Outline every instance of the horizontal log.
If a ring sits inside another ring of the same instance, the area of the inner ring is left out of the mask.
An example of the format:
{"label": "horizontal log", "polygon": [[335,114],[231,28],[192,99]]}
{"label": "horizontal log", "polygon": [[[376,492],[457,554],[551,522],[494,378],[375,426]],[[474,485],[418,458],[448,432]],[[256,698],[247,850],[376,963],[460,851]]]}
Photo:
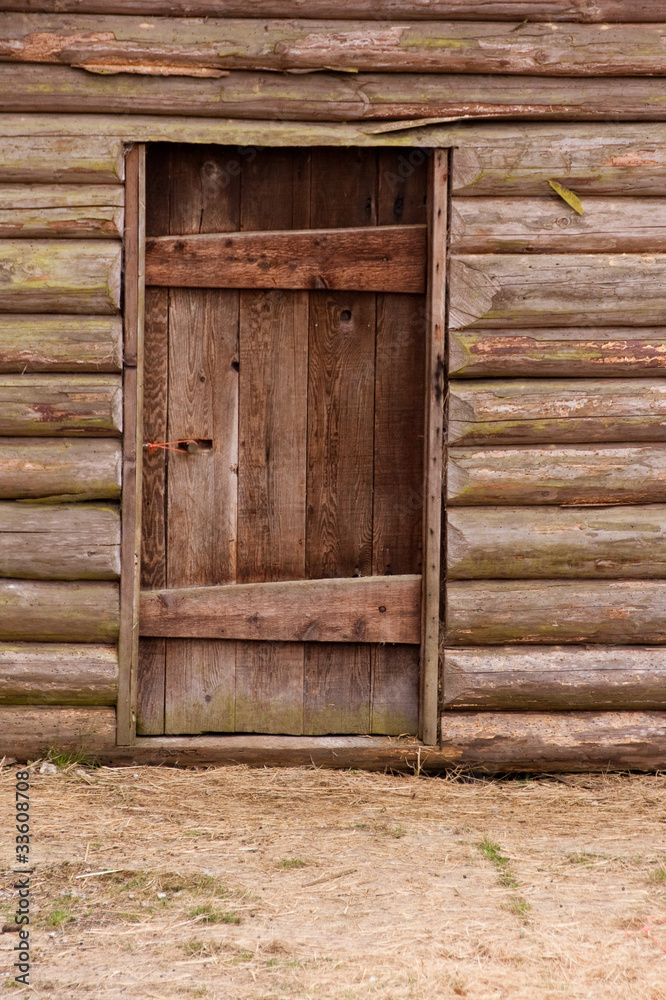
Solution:
{"label": "horizontal log", "polygon": [[117,507],[102,504],[30,505],[8,501],[0,501],[0,577],[12,577],[24,579],[70,580],[83,579],[111,580],[118,579],[120,574],[120,515]]}
{"label": "horizontal log", "polygon": [[447,512],[447,573],[449,579],[505,579],[612,578],[666,579],[666,505],[645,505],[584,508],[530,507],[498,507],[450,508]]}
{"label": "horizontal log", "polygon": [[666,709],[666,650],[662,647],[629,646],[569,647],[552,646],[529,649],[518,646],[502,647],[443,649],[443,704],[451,709],[484,710],[571,710]]}
{"label": "horizontal log", "polygon": [[140,631],[141,635],[203,638],[229,638],[246,640],[420,643],[420,575],[387,577],[367,577],[186,588],[141,592],[140,615]]}
{"label": "horizontal log", "polygon": [[15,580],[0,580],[0,641],[10,642],[19,641],[112,643],[117,640],[119,613],[118,584],[107,582],[36,582]]}
{"label": "horizontal log", "polygon": [[553,191],[549,197],[469,197],[453,199],[451,209],[451,250],[462,253],[583,253],[616,252],[649,253],[666,251],[666,200],[642,197],[606,198],[590,196],[583,199],[584,212],[581,216]]}
{"label": "horizontal log", "polygon": [[0,710],[0,759],[5,756],[21,760],[29,760],[45,756],[48,750],[73,751],[94,755],[98,752],[112,750],[116,742],[116,714],[113,708],[2,706]]}
{"label": "horizontal log", "polygon": [[0,147],[0,182],[7,184],[27,183],[114,184],[124,179],[124,161],[123,146],[120,138],[105,138],[103,128],[98,135],[76,135],[54,136],[34,134],[5,137]]}
{"label": "horizontal log", "polygon": [[405,17],[428,20],[452,18],[465,20],[555,21],[590,22],[651,22],[666,21],[666,0],[597,0],[593,3],[582,0],[384,0],[380,5],[374,0],[265,0],[252,0],[251,6],[241,0],[5,0],[0,5],[0,10],[31,12],[35,10],[60,13],[98,13],[188,16],[292,17],[296,14],[312,17],[342,18],[359,17],[381,20]]}
{"label": "horizontal log", "polygon": [[108,439],[75,440],[71,438],[62,440],[33,438],[0,438],[0,499],[14,499],[63,501],[109,499],[114,500],[120,498],[122,458],[120,441]]}
{"label": "horizontal log", "polygon": [[607,377],[625,374],[636,377],[660,374],[666,370],[666,327],[557,327],[524,330],[500,329],[450,331],[448,342],[448,356],[449,374],[468,377],[513,376]]}
{"label": "horizontal log", "polygon": [[666,441],[666,379],[578,379],[554,380],[456,380],[450,382],[448,436],[450,445],[518,444],[572,442],[584,443],[601,442]]}
{"label": "horizontal log", "polygon": [[50,436],[54,435],[106,437],[120,435],[122,428],[122,378],[116,375],[56,375],[27,374],[16,376],[7,375],[0,377],[0,435]]}
{"label": "horizontal log", "polygon": [[220,80],[121,73],[103,75],[65,66],[40,65],[33,63],[4,63],[0,65],[0,112],[155,114],[312,121],[387,120],[442,117],[446,119],[481,115],[524,119],[557,118],[568,121],[599,119],[664,121],[663,84],[659,78],[635,77],[578,78],[574,77],[383,73],[318,73],[304,76],[263,72],[234,71]]}
{"label": "horizontal log", "polygon": [[0,373],[19,373],[44,371],[75,372],[120,372],[122,368],[122,343],[123,329],[121,317],[83,316],[76,315],[0,314]]}
{"label": "horizontal log", "polygon": [[618,712],[500,712],[445,712],[442,716],[442,734],[440,750],[442,757],[455,759],[460,768],[481,769],[484,773],[575,771],[604,770],[608,768],[624,770],[661,770],[666,760],[666,712]]}
{"label": "horizontal log", "polygon": [[146,240],[145,280],[147,285],[234,288],[331,289],[423,293],[425,289],[426,257],[426,226],[403,226],[362,227],[350,229],[270,232],[245,232],[156,237]]}
{"label": "horizontal log", "polygon": [[459,255],[450,259],[450,328],[455,330],[470,326],[489,327],[607,326],[655,326],[662,324],[666,302],[666,254],[620,254],[613,256],[598,254],[516,254]]}
{"label": "horizontal log", "polygon": [[466,141],[458,143],[452,155],[451,186],[454,196],[544,196],[550,192],[549,179],[554,179],[573,189],[581,196],[665,196],[666,136],[658,124],[641,135],[639,126],[619,125],[615,128],[598,130],[594,125],[570,124],[565,130],[545,124],[512,126],[491,124],[466,134]]}
{"label": "horizontal log", "polygon": [[622,580],[590,581],[543,580],[521,581],[504,580],[500,581],[451,581],[446,586],[446,644],[467,646],[521,642],[544,644],[562,643],[661,644],[666,644],[666,581]]}
{"label": "horizontal log", "polygon": [[0,704],[52,705],[114,705],[117,697],[118,679],[118,655],[116,647],[84,644],[28,643],[9,644],[0,644]]}
{"label": "horizontal log", "polygon": [[120,310],[121,242],[108,240],[38,240],[34,241],[2,240],[0,244],[0,312],[83,313],[113,314]]}
{"label": "horizontal log", "polygon": [[640,445],[580,445],[561,447],[451,448],[448,453],[447,474],[447,504],[456,506],[522,504],[592,505],[654,503],[666,503],[666,445],[660,444]]}
{"label": "horizontal log", "polygon": [[226,70],[354,69],[365,71],[531,74],[565,76],[665,75],[665,24],[568,25],[566,31],[555,31],[550,24],[461,22],[431,21],[426,22],[313,20],[309,9],[302,10],[309,20],[247,20],[247,8],[243,19],[221,18],[191,19],[159,18],[147,24],[144,11],[141,16],[113,15],[5,14],[0,32],[0,60],[80,66],[92,72],[130,72],[209,77]]}
{"label": "horizontal log", "polygon": [[123,237],[123,218],[124,188],[120,185],[77,185],[56,183],[52,184],[26,185],[10,184],[0,185],[0,238],[22,237],[39,238],[68,238]]}

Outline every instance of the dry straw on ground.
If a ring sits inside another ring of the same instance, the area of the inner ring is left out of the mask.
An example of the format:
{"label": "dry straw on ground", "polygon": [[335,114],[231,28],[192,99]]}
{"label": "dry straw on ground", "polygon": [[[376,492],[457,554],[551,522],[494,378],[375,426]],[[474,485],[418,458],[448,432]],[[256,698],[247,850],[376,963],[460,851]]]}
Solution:
{"label": "dry straw on ground", "polygon": [[[31,791],[35,856],[33,937],[36,952],[30,991],[11,985],[13,933],[0,936],[1,987],[8,997],[118,1000],[202,997],[212,1000],[329,1000],[431,1000],[445,998],[533,1000],[666,1000],[666,902],[666,776],[580,776],[559,779],[480,781],[298,769],[229,768],[194,771],[142,767],[90,769],[74,765],[56,774],[35,774]],[[13,767],[2,770],[0,788],[0,854],[5,875],[0,902],[5,921],[15,905],[9,872],[12,846]]]}

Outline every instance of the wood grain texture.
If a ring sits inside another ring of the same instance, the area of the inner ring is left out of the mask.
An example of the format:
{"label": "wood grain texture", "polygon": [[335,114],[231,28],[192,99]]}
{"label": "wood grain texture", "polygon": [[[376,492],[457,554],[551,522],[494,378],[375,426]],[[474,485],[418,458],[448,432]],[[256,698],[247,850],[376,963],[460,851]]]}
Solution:
{"label": "wood grain texture", "polygon": [[498,579],[613,578],[658,579],[666,577],[666,505],[645,505],[584,508],[524,507],[502,507],[452,508],[447,511],[447,579]]}
{"label": "wood grain texture", "polygon": [[639,376],[660,374],[666,367],[666,327],[557,327],[529,329],[499,329],[450,331],[448,341],[448,374],[469,377],[501,376],[506,377],[542,376],[571,377]]}
{"label": "wood grain texture", "polygon": [[122,358],[122,320],[118,317],[66,315],[56,316],[17,314],[12,315],[0,314],[0,373],[18,373],[46,371],[57,372],[120,372]]}
{"label": "wood grain texture", "polygon": [[122,430],[122,386],[120,377],[115,375],[57,375],[26,374],[14,376],[8,375],[0,377],[0,435],[55,436],[59,435],[101,437],[118,436]]}
{"label": "wood grain texture", "polygon": [[666,137],[658,124],[648,132],[635,125],[619,124],[611,130],[571,122],[565,130],[548,124],[514,126],[490,124],[481,127],[482,131],[472,133],[465,129],[466,141],[460,142],[452,155],[452,189],[454,196],[494,196],[543,197],[551,194],[548,179],[554,179],[573,189],[581,196],[663,196],[666,192],[662,167],[666,161]]}
{"label": "wood grain texture", "polygon": [[[587,326],[658,326],[662,322],[666,303],[662,290],[666,269],[666,256],[659,254],[606,256],[601,254],[547,254],[525,255],[517,254],[459,255],[452,258],[450,264],[450,306],[449,328],[455,330],[470,326],[484,327]],[[585,311],[581,312],[581,302],[585,302]]]}
{"label": "wood grain texture", "polygon": [[117,639],[119,614],[118,584],[103,582],[53,582],[13,580],[0,580],[0,641],[29,641],[111,643]]}
{"label": "wood grain texture", "polygon": [[305,659],[303,709],[305,735],[317,735],[331,733],[369,733],[371,729],[370,706],[370,679],[369,660],[371,651],[356,644],[343,647],[335,643],[326,642],[314,648],[310,645],[306,646]]}
{"label": "wood grain texture", "polygon": [[141,635],[315,642],[387,642],[418,643],[420,639],[420,575],[405,575],[388,577],[367,577],[175,588],[167,590],[141,592]]}
{"label": "wood grain texture", "polygon": [[0,63],[0,112],[153,114],[250,119],[279,119],[299,121],[380,121],[489,116],[528,120],[547,118],[571,121],[617,120],[622,121],[665,121],[661,78],[623,76],[602,78],[502,75],[378,73],[342,73],[320,72],[308,76],[261,72],[234,71],[221,79],[202,79],[180,76],[160,76],[125,73],[102,75],[66,66],[41,65],[34,63]]}
{"label": "wood grain texture", "polygon": [[51,747],[63,751],[83,752],[87,755],[112,751],[116,744],[116,724],[115,709],[104,707],[95,708],[27,706],[4,706],[0,708],[0,756],[14,756],[22,760],[43,757]]}
{"label": "wood grain texture", "polygon": [[425,287],[426,235],[424,226],[386,226],[352,229],[240,233],[150,238],[147,245],[146,278],[148,285],[191,287],[309,289],[317,288],[422,293]]}
{"label": "wood grain texture", "polygon": [[448,19],[469,20],[597,22],[653,22],[666,21],[666,3],[662,0],[595,0],[594,4],[585,0],[384,0],[380,6],[373,0],[346,0],[342,3],[331,0],[254,0],[250,7],[241,0],[5,0],[0,9],[26,12],[120,14],[191,16],[264,17],[290,18],[296,14],[341,19],[360,17],[380,20],[406,18],[423,20]]}
{"label": "wood grain texture", "polygon": [[0,501],[0,577],[12,577],[24,579],[69,580],[83,579],[116,580],[120,574],[120,518],[118,509],[114,506],[98,504],[29,505],[8,501]]}
{"label": "wood grain texture", "polygon": [[[387,20],[380,23],[341,20],[329,21],[316,20],[307,7],[293,12],[307,15],[309,20],[252,20],[208,17],[204,20],[159,18],[146,26],[145,15],[78,14],[76,18],[61,14],[5,14],[0,35],[0,58],[7,61],[64,64],[81,67],[91,72],[130,72],[147,74],[213,77],[228,69],[255,70],[329,69],[366,71],[527,74],[565,76],[666,75],[663,45],[666,31],[664,24],[569,25],[566,30],[554,31],[550,25],[535,23],[495,23],[492,9],[487,10],[491,23],[437,21],[409,23]],[[243,18],[253,13],[246,8]]]}
{"label": "wood grain texture", "polygon": [[666,712],[530,712],[446,712],[442,717],[442,739],[440,750],[443,758],[454,758],[460,767],[482,769],[484,773],[500,773],[534,771],[584,771],[605,769],[650,770],[660,768],[666,755]]}
{"label": "wood grain texture", "polygon": [[451,207],[451,250],[463,254],[502,253],[580,253],[623,252],[642,253],[663,252],[666,248],[666,199],[651,197],[621,197],[612,199],[589,195],[583,199],[584,213],[579,215],[553,192],[550,197],[455,197]]}
{"label": "wood grain texture", "polygon": [[[169,365],[167,441],[189,437],[211,441],[211,447],[195,455],[167,453],[166,504],[166,586],[230,584],[235,578],[237,545],[238,387],[238,342],[239,292],[232,291],[172,289],[169,294]],[[169,232],[187,235],[238,230],[240,218],[240,171],[227,175],[228,150],[207,146],[169,151]],[[233,692],[235,672],[235,643],[200,644],[176,641],[166,642],[165,731],[172,732],[181,724],[194,725],[193,691],[198,693],[200,713],[207,719],[207,729],[217,730],[230,725],[228,694]]]}
{"label": "wood grain texture", "polygon": [[[240,342],[238,521],[238,555],[236,580],[240,583],[303,579],[305,571],[306,476],[307,457],[308,301],[307,292],[243,291],[240,296],[239,338]],[[304,647],[300,644],[243,642],[236,643],[235,731],[303,733]],[[310,159],[307,150],[263,150],[258,156],[246,155],[243,165],[240,226],[242,230],[277,230],[308,226],[310,213]]]}
{"label": "wood grain texture", "polygon": [[370,733],[396,736],[414,734],[419,732],[420,648],[415,645],[384,644],[373,646],[371,655]]}
{"label": "wood grain texture", "polygon": [[111,314],[118,313],[120,304],[121,246],[119,241],[105,240],[0,240],[0,312]]}
{"label": "wood grain texture", "polygon": [[82,185],[52,184],[29,185],[8,184],[0,186],[0,238],[121,238],[123,233],[123,218],[124,190],[121,185]]}
{"label": "wood grain texture", "polygon": [[189,637],[185,640],[173,639],[169,641],[166,677],[164,711],[164,733],[198,733],[210,731],[234,731],[235,681],[235,642],[204,640]]}
{"label": "wood grain texture", "polygon": [[136,728],[138,736],[160,735],[164,733],[166,653],[166,640],[161,638],[142,637],[139,641],[139,647],[137,667],[137,693]]}
{"label": "wood grain texture", "polygon": [[121,442],[108,439],[88,440],[84,441],[73,439],[7,438],[0,438],[0,499],[47,499],[57,501],[116,499],[120,498],[121,478]]}
{"label": "wood grain texture", "polygon": [[0,704],[53,705],[114,705],[117,696],[118,678],[118,656],[116,647],[86,644],[30,643],[2,643],[0,647]]}
{"label": "wood grain texture", "polygon": [[638,710],[666,708],[666,652],[663,647],[632,646],[594,647],[539,647],[501,646],[492,648],[448,649],[443,650],[444,690],[443,705],[450,709],[497,711],[502,710]]}
{"label": "wood grain texture", "polygon": [[120,137],[105,137],[103,127],[97,134],[56,136],[26,134],[3,138],[0,154],[0,181],[4,184],[87,184],[114,185],[123,180],[124,174],[123,144]]}
{"label": "wood grain texture", "polygon": [[571,442],[575,443],[666,440],[666,379],[595,379],[558,379],[450,381],[448,437],[450,445],[477,444],[518,444]]}
{"label": "wood grain texture", "polygon": [[448,451],[447,474],[447,505],[452,506],[522,504],[547,504],[598,505],[618,503],[666,503],[666,446],[661,444],[641,445],[591,445],[489,448],[453,448]]}
{"label": "wood grain texture", "polygon": [[445,642],[452,645],[489,645],[517,642],[544,644],[560,643],[663,644],[666,640],[666,583],[662,581],[571,581],[563,580],[507,581],[451,581],[446,588],[447,624]]}
{"label": "wood grain texture", "polygon": [[166,451],[162,448],[151,448],[149,444],[165,442],[167,438],[168,356],[168,314],[169,294],[167,289],[147,289],[144,340],[143,418],[142,519],[141,581],[143,586],[157,588],[166,587]]}

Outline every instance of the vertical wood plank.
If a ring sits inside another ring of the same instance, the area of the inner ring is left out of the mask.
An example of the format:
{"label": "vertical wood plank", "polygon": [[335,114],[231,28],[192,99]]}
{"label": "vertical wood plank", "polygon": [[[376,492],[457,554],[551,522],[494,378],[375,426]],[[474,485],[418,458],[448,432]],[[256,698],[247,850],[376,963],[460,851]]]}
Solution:
{"label": "vertical wood plank", "polygon": [[[167,434],[168,374],[168,288],[147,288],[145,292],[143,435],[141,585],[150,589],[166,587],[166,452],[162,449],[145,449],[146,442],[164,442]],[[157,735],[164,733],[164,704],[166,657],[166,640],[144,637],[139,639],[137,707],[137,732],[141,735]],[[146,235],[151,236],[169,234],[171,147],[165,144],[153,144],[146,150],[146,170],[149,181],[146,191]]]}
{"label": "vertical wood plank", "polygon": [[[372,574],[372,499],[374,452],[374,384],[376,297],[373,293],[330,293],[322,291],[310,293],[306,578],[366,575]],[[332,650],[325,645],[309,644],[305,652],[304,732],[309,733],[338,732],[370,732],[370,647],[354,645]],[[369,226],[377,224],[377,181],[375,151],[318,149],[312,152],[311,227]]]}
{"label": "vertical wood plank", "polygon": [[[211,446],[193,455],[167,451],[167,587],[233,582],[236,570],[237,444],[238,397],[238,293],[234,291],[171,289],[169,313],[169,412],[167,435],[169,441],[191,438],[211,442]],[[233,696],[235,685],[235,642],[200,644],[170,639],[166,646],[165,733],[234,731]],[[228,166],[233,158],[228,148],[204,146],[175,150],[171,162],[170,231],[174,235],[239,229],[240,174]]]}
{"label": "vertical wood plank", "polygon": [[123,468],[120,607],[119,652],[119,682],[117,712],[117,744],[130,746],[136,738],[136,723],[139,626],[138,619],[140,576],[141,531],[142,423],[142,380],[144,300],[145,206],[145,146],[139,144],[130,150],[126,159],[126,174],[124,322],[125,364],[123,382]]}
{"label": "vertical wood plank", "polygon": [[421,738],[426,745],[436,745],[437,739],[440,606],[441,513],[443,463],[442,444],[446,365],[445,358],[447,216],[448,151],[439,149],[433,153],[430,164],[428,200],[429,206],[428,303],[426,361],[424,465],[423,564],[421,671]]}
{"label": "vertical wood plank", "polygon": [[[240,297],[239,495],[237,582],[253,582],[303,579],[305,567],[305,511],[307,408],[308,300],[307,292],[271,291],[242,291]],[[303,680],[304,657],[303,644],[238,642],[236,649],[236,731],[299,734],[303,733]],[[309,152],[289,149],[264,149],[243,165],[241,205],[241,230],[265,230],[305,228],[309,225]]]}
{"label": "vertical wood plank", "polygon": [[[422,564],[423,408],[425,361],[425,300],[422,296],[380,293],[377,297],[377,329],[375,391],[375,444],[373,515],[373,575],[420,573]],[[371,732],[393,735],[418,732],[419,686],[419,650],[413,647],[401,645],[376,645],[371,648],[372,693]],[[378,173],[377,220],[379,225],[426,223],[427,170],[428,150],[383,149],[378,151]]]}

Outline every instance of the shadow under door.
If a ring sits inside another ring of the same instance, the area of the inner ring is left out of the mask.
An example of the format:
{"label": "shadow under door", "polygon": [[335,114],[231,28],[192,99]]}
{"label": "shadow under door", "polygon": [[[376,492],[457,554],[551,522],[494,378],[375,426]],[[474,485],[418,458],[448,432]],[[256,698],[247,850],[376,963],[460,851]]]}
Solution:
{"label": "shadow under door", "polygon": [[425,382],[426,199],[428,166],[425,151],[380,149],[274,149],[156,144],[148,147],[142,585],[138,733],[413,734],[418,731]]}

